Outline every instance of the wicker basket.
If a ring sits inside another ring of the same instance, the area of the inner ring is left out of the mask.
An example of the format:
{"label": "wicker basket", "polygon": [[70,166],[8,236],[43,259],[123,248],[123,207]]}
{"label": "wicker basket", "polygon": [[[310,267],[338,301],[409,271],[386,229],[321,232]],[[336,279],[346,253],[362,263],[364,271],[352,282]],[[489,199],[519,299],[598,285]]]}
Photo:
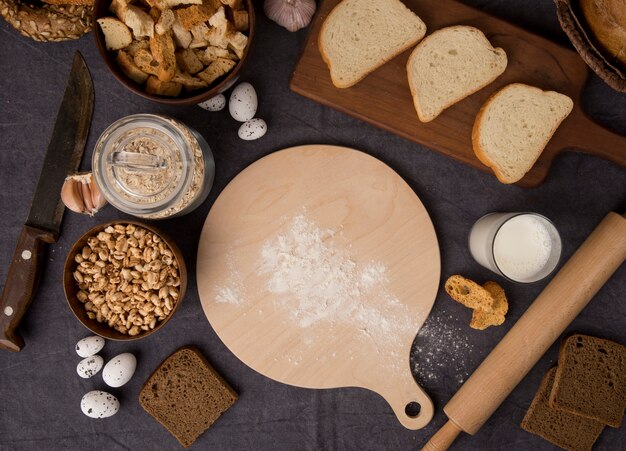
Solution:
{"label": "wicker basket", "polygon": [[585,21],[579,9],[577,0],[554,0],[556,5],[558,18],[563,29],[578,52],[590,68],[611,87],[616,90],[622,92],[626,92],[626,74],[615,65],[610,63],[598,48],[591,37],[593,36],[590,30],[586,29],[585,25]]}

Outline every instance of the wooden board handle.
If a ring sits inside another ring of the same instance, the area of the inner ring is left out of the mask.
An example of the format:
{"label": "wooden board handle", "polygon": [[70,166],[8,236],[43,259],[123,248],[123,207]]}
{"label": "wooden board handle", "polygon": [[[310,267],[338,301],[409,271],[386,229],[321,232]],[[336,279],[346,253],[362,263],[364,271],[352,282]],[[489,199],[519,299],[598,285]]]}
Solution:
{"label": "wooden board handle", "polygon": [[29,226],[24,226],[21,233],[14,253],[0,301],[0,348],[15,352],[21,351],[25,343],[17,330],[19,324],[35,295],[43,265],[44,253],[44,242],[51,243],[56,242],[52,233]]}
{"label": "wooden board handle", "polygon": [[[431,399],[415,381],[408,370],[403,373],[405,377],[400,381],[389,384],[387,391],[380,393],[390,405],[402,425],[408,429],[415,430],[420,429],[427,425],[432,419],[434,415],[434,406]],[[409,414],[413,406],[408,406],[412,403],[419,403],[419,414],[412,416]],[[379,391],[378,387],[375,391]]]}
{"label": "wooden board handle", "polygon": [[465,432],[474,435],[522,379],[623,262],[626,258],[626,217],[610,212],[557,274],[512,328],[443,409],[448,417]]}
{"label": "wooden board handle", "polygon": [[572,120],[577,124],[569,128],[567,142],[573,148],[585,153],[590,153],[602,158],[610,161],[626,169],[626,137],[615,132],[608,128],[601,125],[596,122],[577,106],[572,113]]}

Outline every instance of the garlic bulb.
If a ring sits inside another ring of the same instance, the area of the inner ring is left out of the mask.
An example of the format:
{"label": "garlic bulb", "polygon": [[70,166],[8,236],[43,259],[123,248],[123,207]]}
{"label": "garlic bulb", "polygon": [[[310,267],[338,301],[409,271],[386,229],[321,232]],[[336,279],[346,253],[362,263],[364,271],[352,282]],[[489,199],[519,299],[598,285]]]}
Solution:
{"label": "garlic bulb", "polygon": [[264,6],[264,10],[267,17],[288,30],[294,32],[305,27],[309,24],[316,9],[316,4],[315,0],[265,0]]}
{"label": "garlic bulb", "polygon": [[61,198],[66,207],[74,212],[86,214],[92,216],[107,203],[96,183],[91,172],[87,173],[82,173],[71,175],[66,178],[61,191]]}

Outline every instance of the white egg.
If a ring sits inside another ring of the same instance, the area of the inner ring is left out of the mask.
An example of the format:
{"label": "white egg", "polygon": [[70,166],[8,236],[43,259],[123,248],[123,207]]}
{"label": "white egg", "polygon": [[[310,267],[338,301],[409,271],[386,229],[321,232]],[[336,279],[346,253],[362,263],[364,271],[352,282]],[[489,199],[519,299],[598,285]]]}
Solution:
{"label": "white egg", "polygon": [[245,82],[236,86],[230,97],[229,104],[229,112],[234,119],[241,122],[245,122],[251,120],[256,114],[258,103],[256,91],[250,83]]}
{"label": "white egg", "polygon": [[94,390],[85,394],[81,400],[81,411],[87,416],[91,418],[107,418],[117,413],[119,409],[120,404],[116,397],[104,391]]}
{"label": "white egg", "polygon": [[104,338],[97,336],[89,336],[91,337],[86,337],[78,341],[75,348],[78,355],[84,358],[92,356],[98,353],[104,346],[105,342]]}
{"label": "white egg", "polygon": [[226,97],[222,94],[218,94],[218,95],[198,104],[198,106],[208,111],[214,112],[221,111],[226,105]]}
{"label": "white egg", "polygon": [[99,372],[102,368],[104,364],[104,361],[102,357],[98,355],[92,355],[94,356],[87,357],[79,362],[76,369],[79,376],[86,379],[90,378]]}
{"label": "white egg", "polygon": [[267,126],[266,122],[262,119],[258,118],[254,118],[242,124],[238,131],[238,135],[241,139],[249,141],[258,139],[265,135],[267,131]]}
{"label": "white egg", "polygon": [[123,353],[111,359],[104,368],[102,374],[104,382],[111,387],[120,387],[127,383],[132,377],[136,368],[136,359],[134,355],[130,353]]}

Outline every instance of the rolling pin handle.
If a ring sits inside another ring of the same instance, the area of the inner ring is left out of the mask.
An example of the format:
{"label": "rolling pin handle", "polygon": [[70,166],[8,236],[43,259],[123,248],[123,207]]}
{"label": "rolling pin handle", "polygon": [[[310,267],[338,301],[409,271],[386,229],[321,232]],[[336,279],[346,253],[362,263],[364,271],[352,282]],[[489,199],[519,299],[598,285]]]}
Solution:
{"label": "rolling pin handle", "polygon": [[463,430],[451,420],[448,420],[429,440],[422,449],[422,451],[446,451],[456,439]]}

